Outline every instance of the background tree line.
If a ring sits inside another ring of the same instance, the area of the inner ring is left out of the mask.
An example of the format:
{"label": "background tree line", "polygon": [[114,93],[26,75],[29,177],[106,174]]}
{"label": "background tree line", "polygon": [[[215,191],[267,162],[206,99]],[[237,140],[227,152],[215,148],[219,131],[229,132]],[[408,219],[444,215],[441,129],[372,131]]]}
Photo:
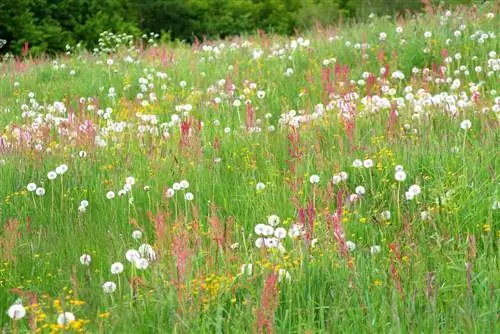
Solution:
{"label": "background tree line", "polygon": [[[422,0],[0,0],[0,38],[8,42],[0,52],[20,53],[25,42],[29,42],[31,52],[37,54],[45,52],[52,53],[63,51],[67,43],[83,42],[88,49],[94,47],[100,33],[104,31],[123,32],[135,34],[154,32],[162,33],[169,38],[183,40],[190,42],[196,37],[223,37],[262,29],[269,32],[287,34],[306,29],[317,23],[324,25],[334,23],[340,18],[361,18],[371,13],[391,15],[408,10],[417,12],[423,8]],[[441,2],[447,5],[472,2],[474,0],[449,0]],[[439,0],[428,0],[436,5]]]}

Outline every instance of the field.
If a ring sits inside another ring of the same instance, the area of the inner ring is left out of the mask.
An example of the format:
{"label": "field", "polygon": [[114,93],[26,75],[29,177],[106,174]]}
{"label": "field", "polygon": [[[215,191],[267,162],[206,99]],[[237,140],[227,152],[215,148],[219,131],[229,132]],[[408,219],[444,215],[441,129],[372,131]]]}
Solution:
{"label": "field", "polygon": [[500,299],[499,284],[500,199],[498,173],[500,90],[499,26],[498,5],[488,3],[472,8],[444,9],[428,8],[428,13],[404,18],[371,17],[368,22],[318,29],[292,37],[259,34],[221,41],[208,41],[187,45],[179,43],[157,44],[154,35],[138,38],[104,32],[99,48],[91,52],[69,44],[67,54],[54,58],[5,58],[0,67],[0,327],[3,333],[41,332],[130,333],[436,333],[498,333]]}

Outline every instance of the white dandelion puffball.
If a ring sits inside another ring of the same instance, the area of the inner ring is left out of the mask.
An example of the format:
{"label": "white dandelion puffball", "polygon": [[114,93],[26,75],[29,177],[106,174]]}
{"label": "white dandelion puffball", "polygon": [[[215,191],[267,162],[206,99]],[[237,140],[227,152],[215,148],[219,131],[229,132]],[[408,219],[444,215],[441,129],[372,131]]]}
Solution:
{"label": "white dandelion puffball", "polygon": [[381,247],[377,245],[373,245],[372,247],[371,245],[370,252],[373,255],[380,252],[381,251]]}
{"label": "white dandelion puffball", "polygon": [[37,189],[37,185],[34,183],[29,183],[26,188],[27,188],[28,191],[31,192],[35,191]]}
{"label": "white dandelion puffball", "polygon": [[279,227],[274,232],[274,236],[280,240],[285,238],[287,234],[287,232],[285,228]]}
{"label": "white dandelion puffball", "polygon": [[130,176],[126,178],[126,184],[131,185],[131,186],[135,184],[136,182],[135,178],[131,176]]}
{"label": "white dandelion puffball", "polygon": [[406,174],[407,173],[403,171],[405,170],[400,170],[395,173],[395,180],[399,182],[401,182],[405,181],[407,176]]}
{"label": "white dandelion puffball", "polygon": [[153,253],[153,249],[151,245],[144,243],[145,244],[141,244],[138,249],[139,252],[142,257],[148,256],[152,251]]}
{"label": "white dandelion puffball", "polygon": [[141,255],[140,254],[137,250],[133,249],[131,249],[126,252],[125,256],[127,260],[127,261],[131,262],[131,263],[136,261],[136,260],[140,259]]}
{"label": "white dandelion puffball", "polygon": [[109,294],[115,292],[116,288],[116,284],[114,282],[108,281],[109,282],[105,282],[102,286],[104,293],[105,293]]}
{"label": "white dandelion puffball", "polygon": [[87,208],[89,204],[90,203],[86,200],[82,200],[80,203],[80,207],[81,206],[85,208]]}
{"label": "white dandelion puffball", "polygon": [[106,194],[106,198],[111,200],[112,199],[115,197],[115,193],[112,191],[110,191]]}
{"label": "white dandelion puffball", "polygon": [[26,316],[26,311],[23,305],[18,303],[16,303],[9,307],[9,308],[7,312],[8,316],[13,320],[17,320],[21,319]]}
{"label": "white dandelion puffball", "polygon": [[290,282],[291,280],[291,276],[289,272],[285,269],[280,269],[278,272],[278,281],[280,282],[284,280],[285,278],[286,282]]}
{"label": "white dandelion puffball", "polygon": [[311,184],[318,184],[320,180],[320,179],[319,175],[314,174],[312,175],[311,175],[309,180]]}
{"label": "white dandelion puffball", "polygon": [[69,324],[74,321],[75,321],[75,317],[73,313],[69,312],[63,312],[58,315],[57,322],[60,325],[65,325]]}
{"label": "white dandelion puffball", "polygon": [[359,159],[355,159],[357,160],[354,160],[352,166],[355,168],[361,168],[363,166],[363,162]]}
{"label": "white dandelion puffball", "polygon": [[410,186],[409,188],[409,192],[413,193],[415,195],[419,195],[421,192],[421,188],[420,186],[415,184],[415,185]]}
{"label": "white dandelion puffball", "polygon": [[41,196],[45,195],[45,189],[41,187],[40,187],[36,189],[35,192],[37,196]]}
{"label": "white dandelion puffball", "polygon": [[357,248],[356,247],[355,243],[351,241],[347,241],[345,245],[346,245],[346,246],[349,251],[353,251]]}
{"label": "white dandelion puffball", "polygon": [[185,199],[188,201],[192,201],[194,199],[194,195],[190,192],[189,192],[185,194]]}
{"label": "white dandelion puffball", "polygon": [[58,166],[55,170],[57,174],[62,175],[67,172],[68,168],[69,167],[65,164],[61,164],[63,165]]}
{"label": "white dandelion puffball", "polygon": [[181,184],[177,182],[173,184],[172,187],[175,191],[178,191],[182,189],[181,185],[179,185]]}
{"label": "white dandelion puffball", "polygon": [[83,254],[80,258],[80,260],[81,264],[85,265],[89,265],[91,262],[91,256],[88,254]]}
{"label": "white dandelion puffball", "polygon": [[374,164],[373,160],[369,159],[363,161],[363,166],[366,168],[371,168],[375,165]]}
{"label": "white dandelion puffball", "polygon": [[253,272],[253,265],[251,264],[243,264],[241,267],[241,275],[245,275],[251,276]]}
{"label": "white dandelion puffball", "polygon": [[335,185],[341,182],[342,180],[340,175],[334,175],[332,178],[332,183]]}
{"label": "white dandelion puffball", "polygon": [[465,130],[469,130],[470,129],[472,125],[471,121],[467,119],[468,120],[463,120],[460,125],[461,129]]}
{"label": "white dandelion puffball", "polygon": [[402,171],[404,171],[404,167],[401,165],[396,165],[395,167],[395,171],[397,172]]}
{"label": "white dandelion puffball", "polygon": [[256,238],[255,245],[257,248],[261,248],[264,244],[264,238],[258,238],[257,240]]}
{"label": "white dandelion puffball", "polygon": [[136,268],[140,270],[144,270],[148,268],[149,264],[149,261],[147,259],[143,258],[136,259],[134,263]]}
{"label": "white dandelion puffball", "polygon": [[57,178],[57,173],[54,171],[50,171],[49,173],[48,171],[47,177],[49,180],[53,180]]}
{"label": "white dandelion puffball", "polygon": [[181,188],[183,189],[187,189],[189,186],[189,182],[187,180],[183,180],[179,182]]}
{"label": "white dandelion puffball", "polygon": [[355,189],[356,194],[360,195],[360,196],[365,194],[366,191],[364,186],[357,186]]}
{"label": "white dandelion puffball", "polygon": [[175,190],[171,188],[170,188],[166,190],[165,196],[168,198],[172,198],[175,194]]}
{"label": "white dandelion puffball", "polygon": [[136,240],[141,239],[142,237],[142,232],[139,230],[134,230],[132,233],[132,238]]}
{"label": "white dandelion puffball", "polygon": [[264,183],[260,182],[256,184],[256,189],[257,191],[264,190],[266,186],[265,185]]}
{"label": "white dandelion puffball", "polygon": [[120,262],[116,262],[111,265],[110,270],[112,274],[117,275],[123,272],[124,268],[123,264]]}
{"label": "white dandelion puffball", "polygon": [[269,216],[268,219],[268,224],[274,227],[275,226],[279,225],[280,221],[280,218],[276,215],[272,214],[274,215]]}

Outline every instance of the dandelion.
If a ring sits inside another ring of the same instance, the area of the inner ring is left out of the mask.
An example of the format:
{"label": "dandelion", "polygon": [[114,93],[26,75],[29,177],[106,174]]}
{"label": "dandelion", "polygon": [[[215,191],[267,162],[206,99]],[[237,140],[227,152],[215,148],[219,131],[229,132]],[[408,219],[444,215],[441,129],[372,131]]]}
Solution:
{"label": "dandelion", "polygon": [[415,185],[410,186],[409,188],[409,192],[413,193],[415,195],[419,195],[421,192],[421,188],[420,186],[415,184]]}
{"label": "dandelion", "polygon": [[365,187],[363,186],[357,186],[355,189],[356,194],[360,195],[360,196],[365,194]]}
{"label": "dandelion", "polygon": [[251,264],[243,264],[241,267],[241,275],[246,275],[251,276],[253,272],[253,265]]}
{"label": "dandelion", "polygon": [[50,171],[49,173],[48,171],[47,178],[50,180],[55,180],[57,177],[57,173],[54,171]]}
{"label": "dandelion", "polygon": [[369,159],[363,161],[363,166],[366,168],[372,168],[374,165],[373,160]]}
{"label": "dandelion", "polygon": [[381,215],[384,220],[390,220],[391,216],[391,212],[387,210],[386,210],[382,212]]}
{"label": "dandelion", "polygon": [[287,232],[285,228],[279,227],[274,232],[274,236],[280,240],[285,238],[287,234]]}
{"label": "dandelion", "polygon": [[410,201],[411,199],[412,201],[415,195],[413,192],[409,191],[407,191],[406,193],[405,191],[405,195],[406,199]]}
{"label": "dandelion", "polygon": [[332,183],[335,185],[341,182],[342,181],[341,176],[337,174],[338,175],[334,175],[332,178]]}
{"label": "dandelion", "polygon": [[37,185],[34,183],[29,183],[27,186],[27,190],[30,192],[34,192],[37,188]]}
{"label": "dandelion", "polygon": [[65,164],[61,164],[63,165],[58,166],[55,170],[58,175],[62,175],[67,172],[68,168],[69,167]]}
{"label": "dandelion", "polygon": [[427,31],[425,32],[424,33],[424,37],[428,39],[428,38],[432,37],[432,32]]}
{"label": "dandelion", "polygon": [[422,211],[420,214],[421,220],[424,221],[428,220],[430,217],[430,213],[427,211]]}
{"label": "dandelion", "polygon": [[134,230],[132,233],[132,238],[136,240],[141,239],[142,237],[142,232],[139,230]]}
{"label": "dandelion", "polygon": [[274,227],[275,226],[277,226],[280,222],[280,218],[276,215],[272,215],[268,217],[268,224]]}
{"label": "dandelion", "polygon": [[26,311],[23,305],[19,303],[14,303],[16,304],[11,305],[8,310],[7,313],[9,317],[13,320],[17,320],[21,319],[26,316]]}
{"label": "dandelion", "polygon": [[184,197],[185,197],[185,200],[190,201],[192,201],[194,199],[194,195],[190,192],[186,193]]}
{"label": "dandelion", "polygon": [[149,265],[149,261],[147,259],[143,258],[139,258],[134,261],[135,267],[140,270],[144,270],[148,268]]}
{"label": "dandelion", "polygon": [[354,160],[352,166],[355,168],[359,168],[363,166],[363,162],[359,159],[355,159],[357,160]]}
{"label": "dandelion", "polygon": [[84,158],[88,155],[87,154],[86,152],[82,150],[83,151],[80,151],[78,155],[79,155],[80,158]]}
{"label": "dandelion", "polygon": [[110,200],[114,198],[115,197],[115,193],[113,191],[109,191],[108,193],[107,191],[106,198]]}
{"label": "dandelion", "polygon": [[75,317],[73,313],[69,312],[63,312],[58,315],[57,322],[60,325],[66,325],[71,323],[75,321]]}
{"label": "dandelion", "polygon": [[405,170],[400,170],[395,173],[395,180],[399,182],[401,182],[405,181],[407,176],[406,174],[407,173],[403,171]]}
{"label": "dandelion", "polygon": [[291,276],[289,272],[285,269],[284,270],[283,268],[278,271],[278,281],[280,282],[284,279],[287,281],[285,282],[290,282],[291,280]]}
{"label": "dandelion", "polygon": [[178,191],[182,189],[181,185],[179,185],[181,184],[177,182],[173,184],[172,187],[175,191]]}
{"label": "dandelion", "polygon": [[395,167],[395,171],[397,172],[404,171],[404,167],[401,165],[396,165]]}
{"label": "dandelion", "polygon": [[266,95],[265,91],[260,90],[260,91],[257,92],[257,97],[260,99],[264,99],[265,95]]}
{"label": "dandelion", "polygon": [[148,256],[152,251],[153,253],[153,249],[151,245],[144,243],[145,244],[141,244],[138,249],[139,252],[142,257]]}
{"label": "dandelion", "polygon": [[352,241],[347,241],[346,244],[347,249],[350,251],[354,251],[356,248],[355,242],[354,244]]}
{"label": "dandelion", "polygon": [[[127,192],[127,191],[122,189],[118,191],[118,196],[121,197],[125,196]],[[111,199],[115,196],[113,194],[111,198],[107,198],[109,199]],[[112,193],[111,191],[110,193]]]}
{"label": "dandelion", "polygon": [[187,180],[183,180],[179,182],[181,188],[183,189],[187,189],[189,186],[189,182]]}
{"label": "dandelion", "polygon": [[116,262],[111,265],[110,270],[113,275],[117,275],[123,272],[124,268],[123,264],[120,262]]}
{"label": "dandelion", "polygon": [[82,200],[80,203],[80,207],[81,206],[85,208],[87,208],[89,204],[90,203],[86,200]]}
{"label": "dandelion", "polygon": [[342,170],[339,174],[340,177],[342,181],[346,181],[348,178],[348,173],[343,171]]}
{"label": "dandelion", "polygon": [[256,238],[255,245],[257,248],[261,248],[264,244],[264,238],[258,238],[257,240]]}
{"label": "dandelion", "polygon": [[104,293],[110,294],[116,291],[116,284],[114,282],[108,281],[109,282],[105,282],[102,286]]}
{"label": "dandelion", "polygon": [[127,260],[128,261],[132,263],[141,258],[141,257],[140,253],[136,250],[135,249],[131,249],[126,252],[125,256]]}
{"label": "dandelion", "polygon": [[266,187],[264,183],[260,182],[256,184],[256,190],[259,191],[264,190]]}
{"label": "dandelion", "polygon": [[373,255],[379,253],[381,251],[381,247],[377,245],[374,245],[370,247],[370,253]]}
{"label": "dandelion", "polygon": [[126,178],[126,185],[130,185],[131,186],[135,184],[136,182],[135,178],[131,176],[130,176]]}
{"label": "dandelion", "polygon": [[467,119],[465,120],[463,120],[460,125],[461,129],[466,130],[466,131],[470,129],[472,125],[471,121]]}
{"label": "dandelion", "polygon": [[88,254],[83,254],[80,258],[80,260],[81,264],[86,265],[88,266],[91,262],[91,256]]}
{"label": "dandelion", "polygon": [[165,194],[166,197],[169,198],[173,197],[175,194],[175,190],[171,188],[167,189],[167,190]]}
{"label": "dandelion", "polygon": [[35,192],[37,196],[44,196],[45,194],[45,189],[42,187],[38,187],[40,188],[37,188]]}
{"label": "dandelion", "polygon": [[314,174],[310,176],[309,180],[311,184],[318,184],[320,180],[320,179],[319,175]]}

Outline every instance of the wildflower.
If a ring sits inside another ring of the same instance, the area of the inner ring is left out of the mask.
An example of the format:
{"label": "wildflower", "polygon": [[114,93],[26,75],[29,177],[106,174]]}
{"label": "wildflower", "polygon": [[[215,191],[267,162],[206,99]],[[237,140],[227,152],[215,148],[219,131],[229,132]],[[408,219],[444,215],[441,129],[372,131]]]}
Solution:
{"label": "wildflower", "polygon": [[460,125],[460,127],[464,130],[468,130],[470,129],[472,125],[471,121],[467,119],[468,120],[463,120]]}
{"label": "wildflower", "polygon": [[269,248],[274,248],[278,246],[279,242],[280,241],[276,238],[272,237],[273,238],[265,238],[264,241],[265,246]]}
{"label": "wildflower", "polygon": [[62,175],[67,172],[68,168],[69,167],[65,164],[61,164],[63,165],[58,166],[55,170],[57,174]]}
{"label": "wildflower", "polygon": [[141,239],[142,237],[142,232],[139,230],[134,230],[132,233],[132,238],[136,240]]}
{"label": "wildflower", "polygon": [[60,325],[66,325],[72,323],[74,320],[75,322],[75,317],[73,313],[69,312],[63,312],[58,315],[57,322]]}
{"label": "wildflower", "polygon": [[130,176],[126,178],[126,185],[130,185],[131,186],[135,184],[136,182],[135,178],[131,176]]}
{"label": "wildflower", "polygon": [[396,29],[396,33],[398,33],[398,34],[403,32],[403,28],[400,26],[399,25]]}
{"label": "wildflower", "polygon": [[280,227],[274,231],[274,236],[279,239],[284,239],[286,237],[287,233],[287,232],[284,228]]}
{"label": "wildflower", "polygon": [[189,186],[189,182],[187,180],[183,180],[179,182],[181,188],[183,189],[187,189]]}
{"label": "wildflower", "polygon": [[113,191],[109,191],[106,195],[107,199],[111,199],[110,200],[114,198],[115,197],[115,193]]}
{"label": "wildflower", "polygon": [[147,259],[143,258],[139,258],[134,261],[134,263],[137,269],[142,270],[146,270],[149,265],[149,261]]}
{"label": "wildflower", "polygon": [[48,171],[47,177],[49,180],[53,180],[57,178],[57,173],[54,171],[50,171],[49,173]]}
{"label": "wildflower", "polygon": [[131,249],[127,251],[125,255],[126,259],[130,262],[134,262],[139,259],[140,259],[141,255],[140,254],[137,250],[133,249]]}
{"label": "wildflower", "polygon": [[167,189],[167,190],[165,194],[166,197],[169,198],[173,197],[175,194],[175,190],[171,188]]}
{"label": "wildflower", "polygon": [[37,196],[41,196],[45,195],[45,189],[42,187],[38,187],[40,188],[37,188],[35,192]]}
{"label": "wildflower", "polygon": [[9,317],[13,320],[17,320],[21,319],[26,316],[26,311],[23,305],[19,303],[14,303],[16,304],[11,305],[8,310],[7,313]]}
{"label": "wildflower", "polygon": [[374,165],[373,160],[369,159],[363,161],[363,166],[366,168],[372,168]]}
{"label": "wildflower", "polygon": [[234,250],[238,248],[239,248],[239,242],[238,244],[237,242],[232,244],[231,243],[230,248]]}
{"label": "wildflower", "polygon": [[82,151],[79,152],[79,156],[80,158],[84,158],[88,155],[87,154],[86,152],[82,150]]}
{"label": "wildflower", "polygon": [[90,264],[91,260],[91,256],[88,254],[83,254],[80,258],[80,260],[81,264],[89,266],[88,265]]}
{"label": "wildflower", "polygon": [[401,182],[405,181],[407,176],[405,172],[402,170],[395,172],[395,179],[396,181]]}
{"label": "wildflower", "polygon": [[421,189],[420,186],[415,184],[416,185],[413,185],[409,187],[409,191],[413,193],[415,195],[419,195],[421,193]]}
{"label": "wildflower", "polygon": [[428,31],[426,31],[425,33],[424,31],[424,36],[425,38],[429,38],[432,37],[432,33]]}
{"label": "wildflower", "polygon": [[177,183],[177,182],[173,184],[172,187],[175,191],[181,190],[182,188],[180,184],[181,183]]}
{"label": "wildflower", "polygon": [[255,245],[257,248],[261,248],[264,244],[264,238],[258,238],[257,240],[256,238]]}
{"label": "wildflower", "polygon": [[145,243],[140,245],[138,250],[141,256],[144,257],[150,254],[153,250],[152,246],[148,244]]}
{"label": "wildflower", "polygon": [[194,199],[194,195],[190,192],[189,192],[185,194],[185,199],[188,201],[192,201]]}
{"label": "wildflower", "polygon": [[264,190],[266,186],[265,185],[264,183],[260,182],[256,184],[256,189],[257,191]]}
{"label": "wildflower", "polygon": [[346,181],[348,178],[348,173],[344,172],[345,171],[341,171],[339,174],[340,177],[342,181]]}
{"label": "wildflower", "polygon": [[370,253],[373,255],[380,252],[381,251],[381,247],[377,245],[374,245],[370,247]]}
{"label": "wildflower", "polygon": [[274,227],[275,226],[277,226],[280,222],[280,218],[276,215],[272,215],[268,217],[268,224]]}
{"label": "wildflower", "polygon": [[406,193],[405,191],[405,196],[407,200],[412,200],[414,198],[415,194],[413,192],[409,191],[407,191]]}
{"label": "wildflower", "polygon": [[263,99],[264,98],[266,94],[265,91],[260,90],[260,91],[257,92],[257,96],[259,99]]}
{"label": "wildflower", "polygon": [[278,281],[280,282],[284,279],[287,281],[285,282],[290,282],[291,280],[291,276],[289,272],[285,269],[284,270],[283,268],[278,271]]}
{"label": "wildflower", "polygon": [[[127,191],[123,189],[122,189],[118,191],[118,196],[122,197],[126,195]],[[114,193],[113,196],[110,198],[108,199],[112,199],[114,197]]]}
{"label": "wildflower", "polygon": [[106,62],[108,66],[114,65],[112,64],[114,63],[113,59],[109,58]]}
{"label": "wildflower", "polygon": [[395,171],[397,172],[404,171],[404,167],[400,165],[396,165],[395,167]]}
{"label": "wildflower", "polygon": [[365,194],[365,187],[361,186],[357,186],[355,189],[356,194],[360,195],[360,196]]}
{"label": "wildflower", "polygon": [[341,176],[337,174],[338,175],[334,175],[332,178],[332,182],[334,185],[340,183],[342,179],[341,180]]}
{"label": "wildflower", "polygon": [[132,185],[128,183],[126,183],[125,185],[124,183],[123,190],[126,192],[130,192],[132,189]]}
{"label": "wildflower", "polygon": [[123,272],[124,268],[123,264],[120,262],[116,262],[112,264],[110,270],[112,274],[117,275]]}
{"label": "wildflower", "polygon": [[81,204],[78,208],[78,210],[81,214],[82,213],[86,212],[86,207],[82,206]]}
{"label": "wildflower", "polygon": [[27,186],[27,190],[30,192],[32,192],[36,190],[37,188],[36,184],[34,183],[29,183]]}
{"label": "wildflower", "polygon": [[429,219],[430,217],[430,213],[427,211],[422,211],[420,215],[421,219],[421,220],[425,221]]}
{"label": "wildflower", "polygon": [[355,242],[354,244],[352,241],[347,241],[346,244],[347,249],[350,251],[354,251],[356,248]]}
{"label": "wildflower", "polygon": [[349,201],[351,202],[355,202],[359,197],[359,195],[357,194],[351,194],[349,197]]}
{"label": "wildflower", "polygon": [[361,160],[360,159],[356,159],[355,161],[354,159],[352,166],[355,168],[359,168],[363,166],[363,164]]}
{"label": "wildflower", "polygon": [[391,215],[390,211],[386,210],[382,212],[381,215],[384,220],[390,220],[391,216]]}
{"label": "wildflower", "polygon": [[311,184],[315,184],[319,183],[320,179],[320,177],[318,175],[314,174],[312,175],[311,175],[309,180]]}
{"label": "wildflower", "polygon": [[245,275],[251,276],[253,272],[253,265],[251,264],[243,264],[241,267],[241,275]]}
{"label": "wildflower", "polygon": [[108,281],[109,282],[105,282],[102,286],[104,293],[105,293],[109,294],[115,292],[116,288],[116,284],[114,282]]}
{"label": "wildflower", "polygon": [[85,208],[87,208],[89,204],[90,203],[86,200],[82,200],[80,204],[80,206],[81,206]]}

